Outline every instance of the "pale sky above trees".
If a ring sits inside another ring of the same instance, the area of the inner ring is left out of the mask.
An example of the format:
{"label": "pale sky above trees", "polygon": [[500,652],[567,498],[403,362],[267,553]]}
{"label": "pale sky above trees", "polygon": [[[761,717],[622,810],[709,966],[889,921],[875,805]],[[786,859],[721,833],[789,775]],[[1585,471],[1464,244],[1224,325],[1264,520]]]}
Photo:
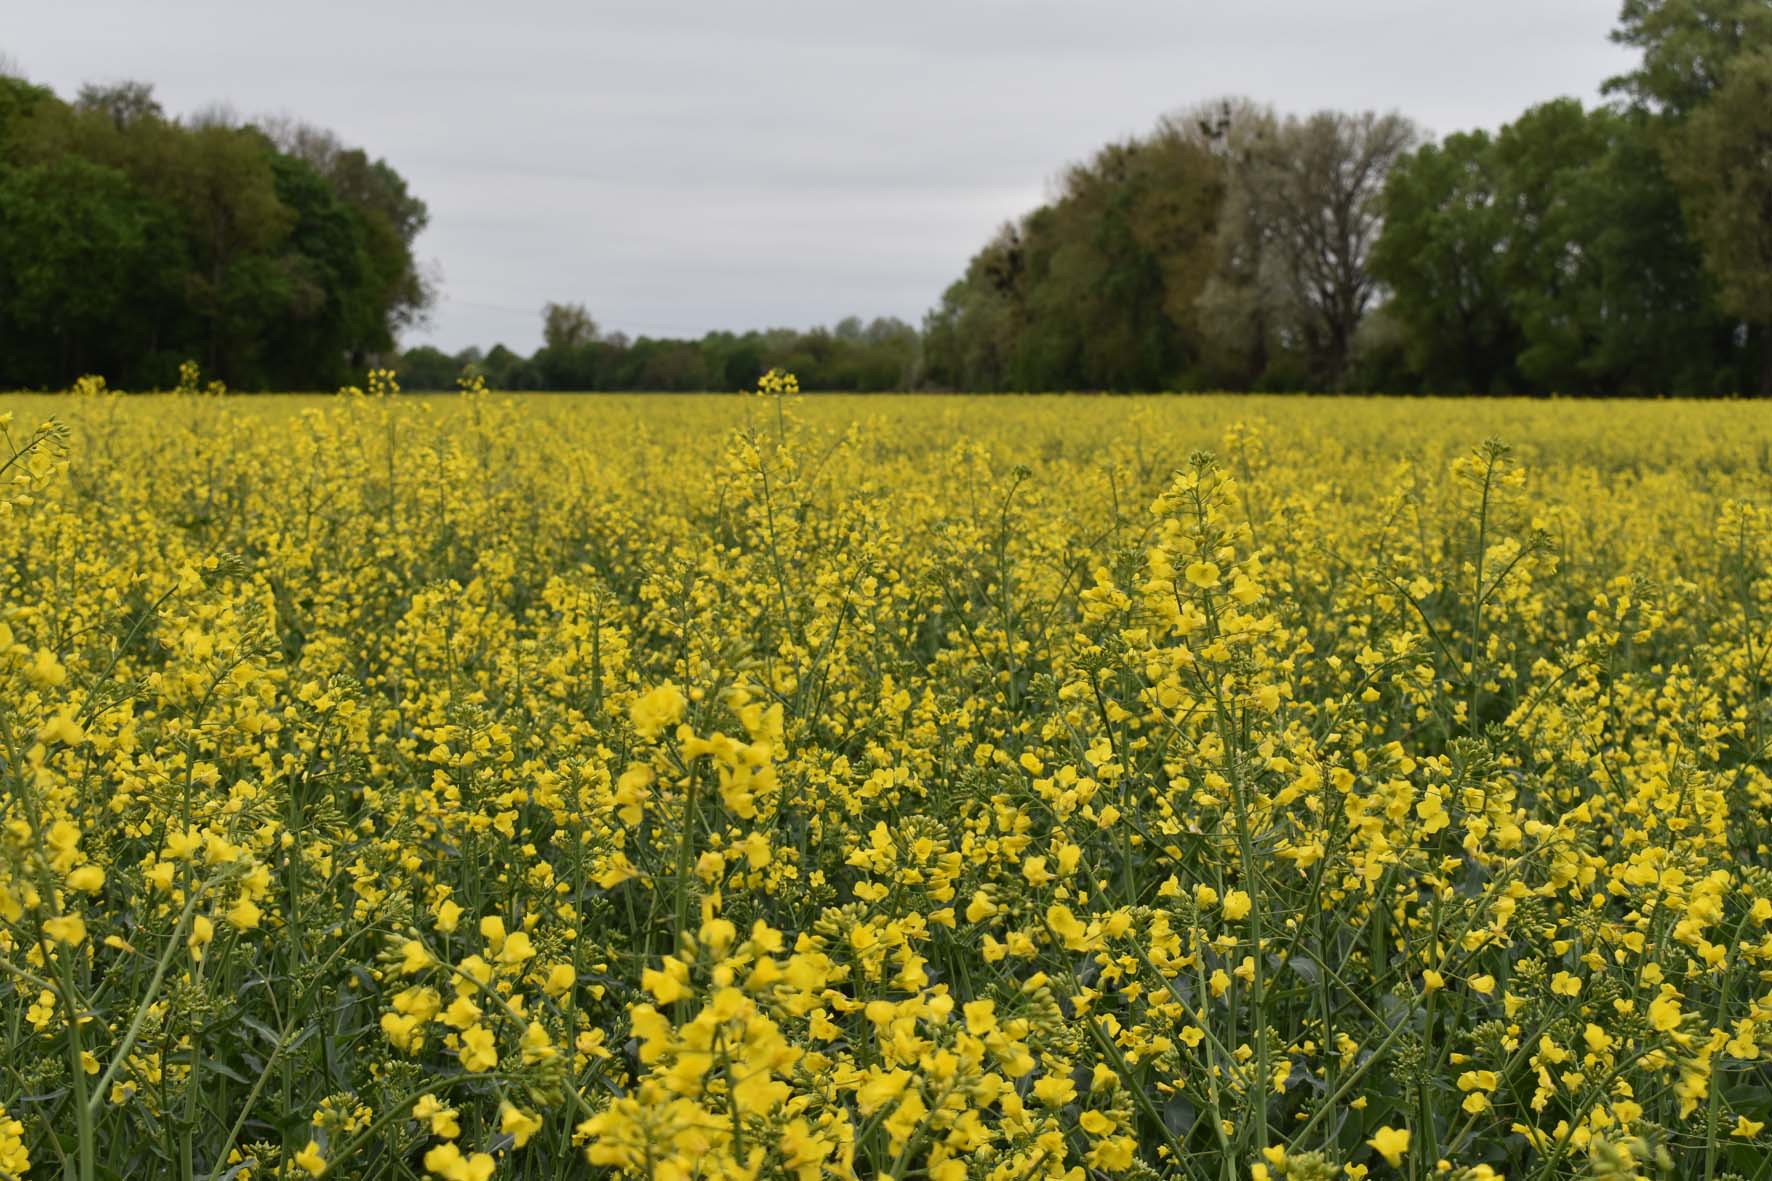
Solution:
{"label": "pale sky above trees", "polygon": [[1606,40],[1618,12],[1614,0],[1495,0],[1481,5],[1385,0],[1254,0],[1229,6],[1196,0],[905,0],[901,3],[540,0],[259,6],[219,0],[59,2],[17,6],[0,35],[0,50],[28,77],[71,97],[83,81],[150,80],[169,113],[188,115],[220,102],[243,117],[289,113],[390,159],[432,211],[417,252],[438,263],[441,292],[429,324],[406,338],[450,349],[502,341],[525,352],[539,344],[544,301],[584,302],[605,329],[658,336],[828,321],[847,312],[919,320],[1000,223],[1038,204],[1058,170],[1112,139],[1148,130],[1160,114],[1223,94],[1246,94],[1283,111],[1399,109],[1434,134],[1500,125],[1531,104],[1567,93],[1594,102],[1602,80],[1631,66],[1633,55]]}

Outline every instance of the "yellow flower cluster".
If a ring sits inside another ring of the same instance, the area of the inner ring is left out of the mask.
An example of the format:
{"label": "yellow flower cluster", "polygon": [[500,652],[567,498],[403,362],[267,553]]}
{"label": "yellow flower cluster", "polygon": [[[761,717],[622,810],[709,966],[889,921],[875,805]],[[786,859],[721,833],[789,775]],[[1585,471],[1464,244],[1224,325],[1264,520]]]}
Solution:
{"label": "yellow flower cluster", "polygon": [[260,1178],[1027,1181],[1750,1176],[1772,1155],[1772,627],[1772,519],[1763,505],[1772,414],[1751,406],[1183,399],[802,399],[786,373],[749,398],[507,399],[474,382],[434,404],[401,397],[391,372],[331,399],[208,397],[193,367],[177,396],[7,400],[0,432],[0,1176]]}

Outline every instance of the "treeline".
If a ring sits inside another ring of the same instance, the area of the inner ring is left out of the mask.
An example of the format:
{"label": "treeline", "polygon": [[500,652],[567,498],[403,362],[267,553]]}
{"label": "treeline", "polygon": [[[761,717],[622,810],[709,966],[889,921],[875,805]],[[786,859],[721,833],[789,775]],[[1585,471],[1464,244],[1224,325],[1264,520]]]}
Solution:
{"label": "treeline", "polygon": [[1065,171],[1050,202],[1001,228],[917,328],[895,319],[669,340],[602,332],[581,304],[547,304],[538,351],[394,349],[431,297],[411,250],[427,211],[390,165],[299,123],[167,118],[145,85],[87,87],[70,103],[42,87],[0,75],[0,387],[63,387],[88,371],[132,388],[170,387],[186,359],[235,388],[328,389],[391,363],[408,389],[450,389],[463,376],[512,390],[687,390],[747,388],[769,368],[791,369],[809,390],[1238,390],[1695,395],[1772,391],[1772,0],[1625,0],[1613,38],[1642,52],[1638,69],[1607,84],[1609,103],[1593,110],[1569,98],[1535,106],[1496,132],[1457,132],[1435,142],[1401,113],[1283,115],[1246,98],[1223,99],[1177,114]]}
{"label": "treeline", "polygon": [[773,365],[796,370],[805,389],[1106,390],[1232,390],[1709,395],[1772,391],[1772,6],[1767,0],[1625,0],[1614,39],[1642,51],[1638,69],[1607,84],[1612,101],[1593,110],[1566,98],[1533,107],[1495,133],[1461,131],[1434,142],[1401,113],[1282,115],[1247,98],[1222,99],[1161,120],[1151,133],[1109,146],[1062,174],[1053,200],[1000,229],[915,331],[898,321],[847,322],[828,332],[712,333],[698,341],[604,338],[578,305],[548,305],[544,348],[526,359],[501,346],[451,357],[423,348],[405,354],[407,384],[444,386],[465,370],[512,389],[712,389],[744,387]]}
{"label": "treeline", "polygon": [[129,388],[171,388],[186,360],[235,388],[334,388],[395,347],[397,336],[426,306],[431,294],[411,252],[414,238],[427,222],[426,208],[392,167],[318,129],[279,120],[243,126],[222,111],[189,120],[169,119],[146,85],[87,86],[70,102],[20,78],[0,75],[0,388],[65,388],[83,373],[98,373]]}
{"label": "treeline", "polygon": [[1416,137],[1413,126],[1399,116],[1322,114],[1285,120],[1246,100],[1229,100],[1161,121],[1151,135],[1108,146],[1064,175],[1056,199],[998,232],[945,294],[926,322],[926,362],[932,382],[964,389],[1322,388],[1342,380],[1362,358],[1356,341],[1378,289],[1366,261],[1380,224],[1380,198],[1386,172]]}
{"label": "treeline", "polygon": [[699,339],[637,338],[602,332],[582,304],[549,303],[542,311],[544,345],[527,358],[500,344],[484,352],[474,347],[452,355],[427,345],[408,349],[397,364],[402,387],[415,390],[454,389],[458,378],[480,376],[493,388],[511,390],[599,391],[632,390],[657,391],[737,390],[753,387],[759,376],[776,367],[795,373],[803,388],[830,391],[879,391],[920,387],[920,333],[902,320],[882,317],[867,323],[851,316],[828,328],[709,333]]}
{"label": "treeline", "polygon": [[1151,134],[1110,146],[1064,175],[1056,199],[1002,230],[972,261],[926,321],[925,380],[951,389],[1226,389],[1713,394],[1772,390],[1772,5],[1765,0],[1626,0],[1614,38],[1643,51],[1641,67],[1608,85],[1615,103],[1593,111],[1567,98],[1533,108],[1492,136],[1478,130],[1428,143],[1404,116],[1327,113],[1286,119],[1245,99],[1222,101],[1162,121]]}

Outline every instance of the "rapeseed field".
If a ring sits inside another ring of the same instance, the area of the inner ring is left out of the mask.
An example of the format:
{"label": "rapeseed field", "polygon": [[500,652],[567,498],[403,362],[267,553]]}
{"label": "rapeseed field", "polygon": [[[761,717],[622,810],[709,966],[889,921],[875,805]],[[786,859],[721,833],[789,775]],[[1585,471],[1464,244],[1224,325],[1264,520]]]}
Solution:
{"label": "rapeseed field", "polygon": [[1097,398],[800,397],[778,379],[759,395],[709,397],[396,397],[379,390],[327,398],[76,395],[0,401],[0,1178],[335,1178],[962,1181],[1692,1178],[1772,1176],[1772,714],[1766,701],[1772,645],[1772,410],[1744,404]]}

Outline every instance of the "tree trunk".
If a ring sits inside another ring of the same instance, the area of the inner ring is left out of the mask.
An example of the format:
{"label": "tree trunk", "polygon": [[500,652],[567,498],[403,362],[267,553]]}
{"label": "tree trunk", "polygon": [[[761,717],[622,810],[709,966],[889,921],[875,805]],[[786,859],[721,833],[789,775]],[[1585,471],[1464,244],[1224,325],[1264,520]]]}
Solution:
{"label": "tree trunk", "polygon": [[1761,325],[1758,332],[1759,340],[1760,365],[1758,397],[1772,399],[1772,325]]}

